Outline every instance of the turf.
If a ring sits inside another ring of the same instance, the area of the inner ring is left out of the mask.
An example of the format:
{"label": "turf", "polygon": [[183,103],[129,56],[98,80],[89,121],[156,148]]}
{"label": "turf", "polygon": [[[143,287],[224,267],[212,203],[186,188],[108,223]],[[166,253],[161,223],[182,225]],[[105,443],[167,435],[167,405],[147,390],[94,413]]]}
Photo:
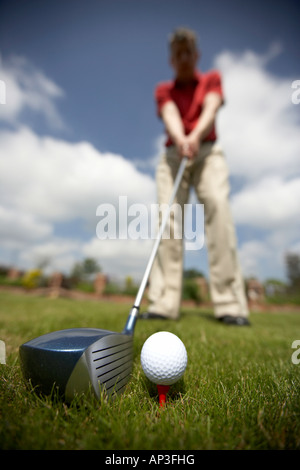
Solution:
{"label": "turf", "polygon": [[[69,405],[62,402],[55,393],[49,397],[42,397],[26,386],[22,378],[18,357],[18,348],[24,342],[47,332],[71,327],[96,327],[118,331],[123,329],[131,304],[110,302],[78,301],[66,299],[52,299],[7,293],[0,293],[0,338],[6,343],[6,365],[0,365],[0,449],[6,449],[71,450],[106,449],[148,450],[247,449],[300,449],[300,365],[292,362],[292,342],[300,337],[300,313],[272,313],[251,312],[251,327],[226,326],[216,322],[211,311],[198,308],[183,308],[180,322],[139,321],[136,326],[134,342],[135,357],[132,378],[122,395],[113,401],[97,400],[90,396],[79,396]],[[151,334],[161,330],[168,330],[179,336],[185,344],[188,355],[188,364],[184,377],[169,391],[167,407],[159,409],[155,386],[146,379],[140,366],[140,353],[143,343]]]}

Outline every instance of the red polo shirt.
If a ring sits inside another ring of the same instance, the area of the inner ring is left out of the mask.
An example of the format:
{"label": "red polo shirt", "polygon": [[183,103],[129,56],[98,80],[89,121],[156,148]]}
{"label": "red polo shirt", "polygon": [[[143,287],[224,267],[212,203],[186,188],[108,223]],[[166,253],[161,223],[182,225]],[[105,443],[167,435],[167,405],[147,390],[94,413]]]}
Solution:
{"label": "red polo shirt", "polygon": [[[204,99],[207,93],[212,92],[219,93],[223,100],[223,94],[221,82],[221,77],[218,71],[213,70],[205,73],[195,72],[194,79],[187,84],[180,83],[176,80],[159,83],[155,90],[155,97],[157,105],[157,112],[159,117],[161,117],[161,110],[164,104],[168,101],[173,101],[177,106],[181,115],[186,135],[190,133],[197,123],[202,111]],[[213,128],[204,140],[207,141],[216,141],[216,131],[214,126]],[[166,142],[166,146],[173,145],[172,141],[169,136]]]}

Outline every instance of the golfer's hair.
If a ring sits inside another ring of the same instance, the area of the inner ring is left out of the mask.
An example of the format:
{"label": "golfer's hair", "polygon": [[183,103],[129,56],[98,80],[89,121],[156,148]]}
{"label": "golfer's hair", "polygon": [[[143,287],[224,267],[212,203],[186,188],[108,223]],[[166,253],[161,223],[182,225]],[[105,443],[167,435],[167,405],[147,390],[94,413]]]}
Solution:
{"label": "golfer's hair", "polygon": [[190,42],[197,50],[197,36],[196,32],[188,28],[184,27],[180,27],[176,29],[169,35],[168,40],[169,48],[171,52],[173,47],[173,45],[184,41],[186,41]]}

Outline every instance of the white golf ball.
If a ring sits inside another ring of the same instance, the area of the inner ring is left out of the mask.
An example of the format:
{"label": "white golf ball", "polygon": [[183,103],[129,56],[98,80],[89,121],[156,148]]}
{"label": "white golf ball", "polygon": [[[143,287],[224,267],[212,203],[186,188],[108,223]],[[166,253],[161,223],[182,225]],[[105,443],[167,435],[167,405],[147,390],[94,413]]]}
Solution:
{"label": "white golf ball", "polygon": [[171,385],[178,381],[183,375],[187,365],[187,354],[186,349],[182,341],[175,335],[169,332],[162,331],[151,335],[145,342],[142,348],[141,355],[141,364],[147,378],[152,382],[158,385]]}

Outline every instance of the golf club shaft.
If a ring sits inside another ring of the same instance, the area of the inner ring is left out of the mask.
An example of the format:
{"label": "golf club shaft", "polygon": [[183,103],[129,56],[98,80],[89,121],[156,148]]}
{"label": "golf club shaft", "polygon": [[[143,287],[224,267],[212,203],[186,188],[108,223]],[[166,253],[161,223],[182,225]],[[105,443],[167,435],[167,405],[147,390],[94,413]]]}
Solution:
{"label": "golf club shaft", "polygon": [[180,164],[174,183],[173,189],[170,197],[168,206],[167,210],[164,215],[157,238],[156,238],[148,263],[141,283],[132,309],[126,325],[124,331],[133,331],[140,304],[149,278],[150,274],[158,249],[161,239],[171,212],[172,205],[175,199],[179,186],[181,182],[188,158],[187,157],[183,157]]}

